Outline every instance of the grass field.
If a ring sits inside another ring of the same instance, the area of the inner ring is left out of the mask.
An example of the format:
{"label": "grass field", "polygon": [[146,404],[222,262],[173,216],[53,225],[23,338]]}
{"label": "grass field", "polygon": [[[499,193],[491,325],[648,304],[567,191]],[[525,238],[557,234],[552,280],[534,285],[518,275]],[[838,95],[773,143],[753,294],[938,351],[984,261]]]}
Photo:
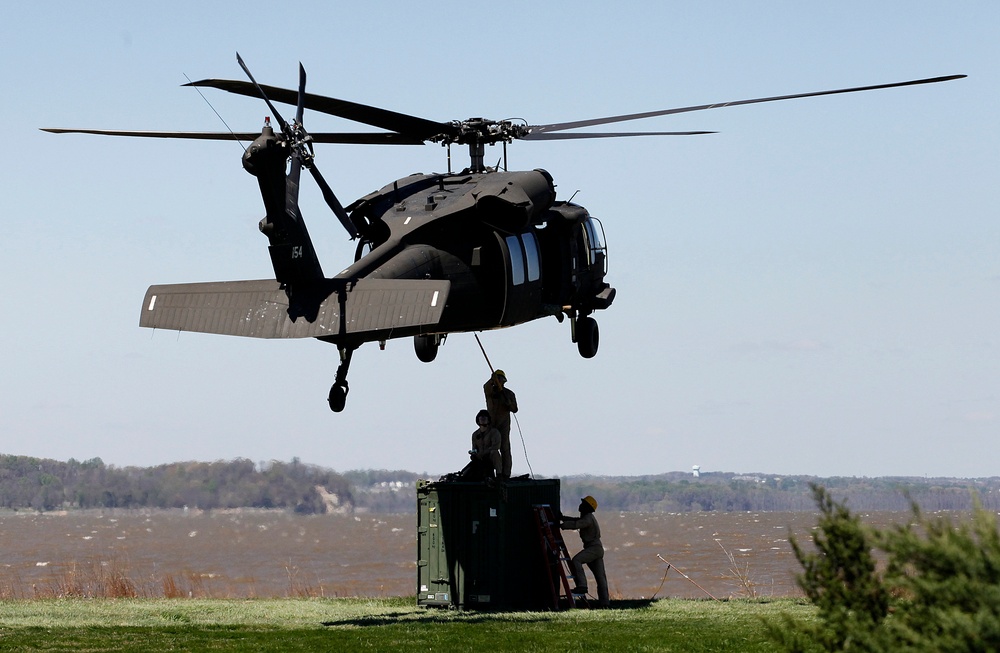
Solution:
{"label": "grass field", "polygon": [[389,599],[266,599],[244,600],[176,599],[64,599],[0,602],[0,651],[168,651],[172,650],[337,651],[384,651],[419,650],[440,653],[452,651],[585,651],[589,653],[604,651],[764,652],[774,650],[766,635],[765,621],[777,621],[782,613],[808,619],[815,610],[802,600],[733,600],[724,602],[666,599],[645,605],[624,601],[607,610],[574,610],[557,613],[495,613],[461,612],[416,608],[414,598]]}

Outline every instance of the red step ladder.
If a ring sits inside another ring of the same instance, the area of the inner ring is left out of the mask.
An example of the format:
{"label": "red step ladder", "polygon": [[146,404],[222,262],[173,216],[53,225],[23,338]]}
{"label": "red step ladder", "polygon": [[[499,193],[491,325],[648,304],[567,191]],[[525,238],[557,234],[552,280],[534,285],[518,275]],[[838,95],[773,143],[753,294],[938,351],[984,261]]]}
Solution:
{"label": "red step ladder", "polygon": [[575,600],[571,590],[569,579],[572,575],[570,557],[551,506],[545,504],[533,506],[551,592],[551,602],[550,607],[554,610],[575,607]]}

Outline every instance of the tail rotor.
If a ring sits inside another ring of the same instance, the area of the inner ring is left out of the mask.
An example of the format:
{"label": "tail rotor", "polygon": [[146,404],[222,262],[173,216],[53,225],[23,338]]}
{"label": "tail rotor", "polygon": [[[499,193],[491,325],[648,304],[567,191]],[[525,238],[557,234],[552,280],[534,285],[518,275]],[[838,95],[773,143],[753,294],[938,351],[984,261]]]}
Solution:
{"label": "tail rotor", "polygon": [[325,201],[353,240],[359,236],[358,230],[341,203],[315,164],[315,158],[312,138],[305,129],[303,121],[305,104],[307,75],[303,65],[299,63],[299,81],[297,93],[296,112],[294,122],[290,124],[285,121],[269,98],[263,87],[257,82],[241,56],[237,52],[237,61],[277,121],[288,147],[291,161],[286,209],[298,215],[298,198],[300,173],[303,167],[308,169],[321,191]]}

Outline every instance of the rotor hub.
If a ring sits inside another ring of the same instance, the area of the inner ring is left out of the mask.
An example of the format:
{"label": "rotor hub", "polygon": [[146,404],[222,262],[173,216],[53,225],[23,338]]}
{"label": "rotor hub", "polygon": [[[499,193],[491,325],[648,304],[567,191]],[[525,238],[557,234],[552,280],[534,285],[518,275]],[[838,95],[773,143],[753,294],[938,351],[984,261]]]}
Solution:
{"label": "rotor hub", "polygon": [[435,135],[428,140],[446,145],[451,144],[485,145],[501,142],[509,143],[516,139],[521,138],[528,133],[528,127],[508,120],[498,121],[491,120],[479,117],[449,123],[452,128],[451,132]]}

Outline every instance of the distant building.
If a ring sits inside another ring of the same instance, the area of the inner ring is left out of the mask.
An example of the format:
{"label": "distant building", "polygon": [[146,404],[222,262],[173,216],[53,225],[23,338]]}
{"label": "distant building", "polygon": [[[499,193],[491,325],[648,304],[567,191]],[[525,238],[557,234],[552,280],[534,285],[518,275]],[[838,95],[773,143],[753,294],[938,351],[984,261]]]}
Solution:
{"label": "distant building", "polygon": [[692,475],[696,478],[700,476],[700,466],[698,465],[693,465],[692,468]]}

